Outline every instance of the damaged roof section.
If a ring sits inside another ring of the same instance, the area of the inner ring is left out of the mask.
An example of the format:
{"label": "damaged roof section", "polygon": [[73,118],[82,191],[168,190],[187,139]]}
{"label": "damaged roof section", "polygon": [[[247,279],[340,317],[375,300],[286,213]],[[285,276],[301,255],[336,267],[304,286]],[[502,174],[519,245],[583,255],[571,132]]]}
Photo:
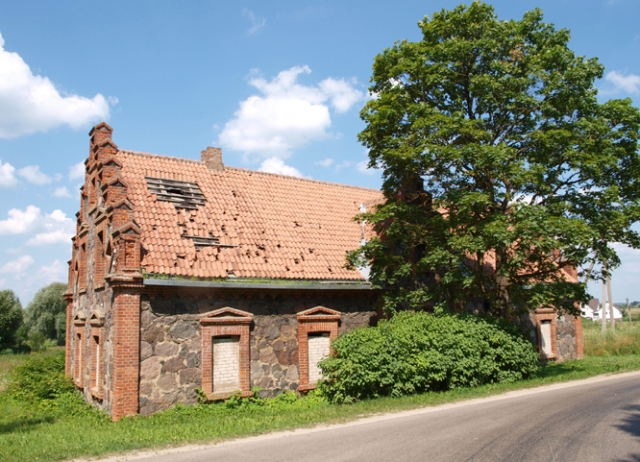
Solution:
{"label": "damaged roof section", "polygon": [[358,271],[345,268],[346,252],[358,248],[366,230],[352,218],[360,212],[360,205],[380,202],[383,198],[381,191],[377,190],[253,171],[225,166],[218,169],[210,169],[205,162],[119,150],[117,158],[122,162],[122,175],[128,185],[128,197],[134,205],[133,216],[141,231],[142,265],[147,274],[206,279],[239,279],[364,282],[366,278]]}
{"label": "damaged roof section", "polygon": [[159,201],[171,202],[177,208],[189,209],[194,210],[204,205],[206,199],[199,187],[196,183],[175,180],[164,178],[145,177],[149,191],[155,194]]}

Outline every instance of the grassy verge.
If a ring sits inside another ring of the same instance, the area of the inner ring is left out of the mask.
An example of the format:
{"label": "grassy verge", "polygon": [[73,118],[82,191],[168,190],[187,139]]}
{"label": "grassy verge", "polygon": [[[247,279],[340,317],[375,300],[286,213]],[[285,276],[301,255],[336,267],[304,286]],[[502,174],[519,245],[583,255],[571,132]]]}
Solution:
{"label": "grassy verge", "polygon": [[517,383],[490,385],[471,389],[460,389],[439,393],[429,393],[398,398],[382,398],[357,402],[349,405],[333,405],[315,395],[300,399],[285,394],[281,399],[234,402],[223,404],[180,407],[149,417],[128,418],[114,424],[103,414],[84,405],[79,396],[68,396],[56,404],[56,409],[34,408],[32,403],[19,402],[5,393],[0,395],[0,460],[5,462],[20,461],[52,461],[78,457],[97,456],[129,450],[172,446],[200,442],[209,442],[270,432],[312,426],[322,423],[338,423],[377,413],[391,412],[489,396],[509,391],[589,377],[606,373],[627,371],[640,369],[640,356],[589,357],[582,361],[573,361],[545,366],[531,379]]}
{"label": "grassy verge", "polygon": [[[10,372],[17,366],[23,363],[31,355],[27,354],[5,354],[0,356],[0,393],[4,390],[8,382]],[[54,347],[49,348],[44,352],[37,354],[41,356],[52,356],[64,351],[64,346]]]}
{"label": "grassy verge", "polygon": [[602,326],[600,322],[595,322],[588,320],[583,320],[583,336],[586,356],[611,356],[640,355],[640,316],[637,322],[629,323],[627,317],[622,321],[616,321],[615,325],[616,330],[614,334],[608,324],[605,336],[601,333]]}

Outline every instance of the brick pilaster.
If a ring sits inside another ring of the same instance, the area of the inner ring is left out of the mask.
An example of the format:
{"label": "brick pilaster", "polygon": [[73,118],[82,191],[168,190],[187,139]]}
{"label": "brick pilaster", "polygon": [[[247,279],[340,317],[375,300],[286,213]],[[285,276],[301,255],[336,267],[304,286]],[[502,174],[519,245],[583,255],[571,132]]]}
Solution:
{"label": "brick pilaster", "polygon": [[113,307],[113,368],[111,417],[114,422],[125,416],[138,414],[140,351],[140,290],[142,286],[142,276],[111,275],[109,280],[114,290]]}

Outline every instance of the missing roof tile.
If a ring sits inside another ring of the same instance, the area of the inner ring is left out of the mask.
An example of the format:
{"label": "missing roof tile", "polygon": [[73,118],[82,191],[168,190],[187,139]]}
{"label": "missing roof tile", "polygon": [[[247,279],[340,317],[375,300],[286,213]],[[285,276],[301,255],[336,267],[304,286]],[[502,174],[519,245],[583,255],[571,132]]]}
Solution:
{"label": "missing roof tile", "polygon": [[198,251],[201,247],[210,247],[229,248],[233,248],[238,247],[238,245],[228,244],[220,244],[218,237],[209,237],[191,236],[186,234],[182,234],[181,237],[191,239]]}
{"label": "missing roof tile", "polygon": [[196,183],[169,179],[149,177],[145,177],[149,191],[155,194],[159,201],[170,202],[177,208],[196,210],[199,206],[203,206],[206,200],[202,192]]}

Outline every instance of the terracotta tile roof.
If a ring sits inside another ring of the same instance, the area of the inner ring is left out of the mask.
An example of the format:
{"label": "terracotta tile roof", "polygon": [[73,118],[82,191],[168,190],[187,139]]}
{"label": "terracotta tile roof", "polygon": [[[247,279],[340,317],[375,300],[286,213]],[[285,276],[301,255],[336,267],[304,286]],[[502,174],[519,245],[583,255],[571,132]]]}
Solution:
{"label": "terracotta tile roof", "polygon": [[[358,248],[363,237],[363,227],[351,219],[360,211],[360,204],[372,204],[381,200],[381,192],[377,190],[266,173],[225,166],[223,171],[211,171],[203,162],[120,150],[117,155],[123,165],[121,173],[128,186],[128,198],[134,205],[134,219],[142,231],[143,266],[148,273],[164,274],[203,278],[265,278],[323,280],[363,280],[361,273],[344,269],[346,251]],[[197,183],[205,198],[205,203],[194,210],[176,208],[172,203],[161,201],[148,188],[145,177],[159,178]],[[217,238],[220,245],[195,247],[194,238],[186,237]]]}

